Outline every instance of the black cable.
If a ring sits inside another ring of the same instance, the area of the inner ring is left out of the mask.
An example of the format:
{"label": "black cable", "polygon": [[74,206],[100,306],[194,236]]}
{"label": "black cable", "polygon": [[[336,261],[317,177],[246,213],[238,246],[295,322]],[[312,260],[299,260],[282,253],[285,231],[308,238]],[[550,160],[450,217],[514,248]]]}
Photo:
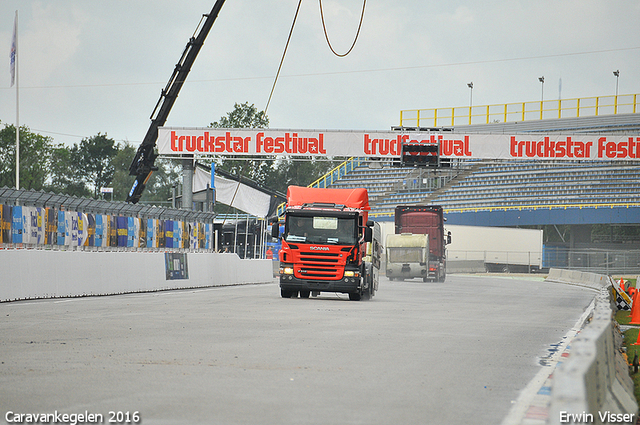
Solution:
{"label": "black cable", "polygon": [[327,41],[329,47],[334,54],[339,57],[345,57],[351,52],[355,45],[358,38],[361,27],[363,20],[365,9],[366,4],[366,0],[363,0],[363,6],[360,21],[356,35],[353,42],[351,46],[347,52],[343,54],[338,54],[333,48],[328,37],[327,31],[323,14],[322,0],[319,0],[321,18],[326,41]]}
{"label": "black cable", "polygon": [[269,106],[275,87],[277,81],[279,76],[288,47],[293,31],[295,25],[302,0],[299,1],[294,18],[290,31],[283,53],[273,85],[269,97],[267,104],[264,111],[266,116],[266,114]]}

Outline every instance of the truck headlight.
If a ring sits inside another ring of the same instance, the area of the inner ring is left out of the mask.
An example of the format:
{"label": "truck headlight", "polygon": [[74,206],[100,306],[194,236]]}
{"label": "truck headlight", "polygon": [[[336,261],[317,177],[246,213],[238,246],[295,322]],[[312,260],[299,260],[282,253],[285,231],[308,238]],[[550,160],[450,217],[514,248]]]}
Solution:
{"label": "truck headlight", "polygon": [[344,275],[346,277],[359,277],[360,275],[359,271],[345,270]]}
{"label": "truck headlight", "polygon": [[292,266],[284,266],[280,267],[280,274],[287,275],[293,275],[294,271],[294,270]]}

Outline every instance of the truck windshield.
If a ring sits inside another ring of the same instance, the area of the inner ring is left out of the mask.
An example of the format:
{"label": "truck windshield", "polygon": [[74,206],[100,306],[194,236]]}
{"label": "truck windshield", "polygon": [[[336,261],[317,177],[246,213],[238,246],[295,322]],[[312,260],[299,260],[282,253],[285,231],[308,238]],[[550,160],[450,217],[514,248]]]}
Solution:
{"label": "truck windshield", "polygon": [[337,244],[352,245],[356,243],[356,228],[354,218],[344,217],[318,216],[287,216],[287,228],[285,238],[286,242],[312,243],[319,244]]}
{"label": "truck windshield", "polygon": [[422,247],[394,247],[392,248],[387,248],[388,261],[392,263],[419,263],[423,261],[421,259],[422,255]]}

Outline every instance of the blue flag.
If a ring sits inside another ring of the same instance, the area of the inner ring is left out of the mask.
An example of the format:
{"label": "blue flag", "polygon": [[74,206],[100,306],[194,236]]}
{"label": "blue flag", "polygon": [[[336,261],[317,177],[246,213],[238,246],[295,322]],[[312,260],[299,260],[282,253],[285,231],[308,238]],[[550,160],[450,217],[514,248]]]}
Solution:
{"label": "blue flag", "polygon": [[15,76],[16,54],[16,48],[17,26],[17,10],[14,22],[14,27],[12,41],[10,56],[10,63],[11,83],[11,87],[15,84]]}

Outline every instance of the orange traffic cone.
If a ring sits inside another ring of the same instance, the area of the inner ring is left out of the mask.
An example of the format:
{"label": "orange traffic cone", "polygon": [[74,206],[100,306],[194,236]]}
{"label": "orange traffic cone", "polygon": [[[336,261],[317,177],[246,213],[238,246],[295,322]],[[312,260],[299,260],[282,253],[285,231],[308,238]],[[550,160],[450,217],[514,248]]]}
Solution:
{"label": "orange traffic cone", "polygon": [[619,282],[619,283],[621,290],[626,292],[625,285],[625,283],[623,279],[621,278]]}
{"label": "orange traffic cone", "polygon": [[640,292],[636,291],[635,290],[634,296],[633,294],[631,313],[631,320],[630,324],[640,324]]}

